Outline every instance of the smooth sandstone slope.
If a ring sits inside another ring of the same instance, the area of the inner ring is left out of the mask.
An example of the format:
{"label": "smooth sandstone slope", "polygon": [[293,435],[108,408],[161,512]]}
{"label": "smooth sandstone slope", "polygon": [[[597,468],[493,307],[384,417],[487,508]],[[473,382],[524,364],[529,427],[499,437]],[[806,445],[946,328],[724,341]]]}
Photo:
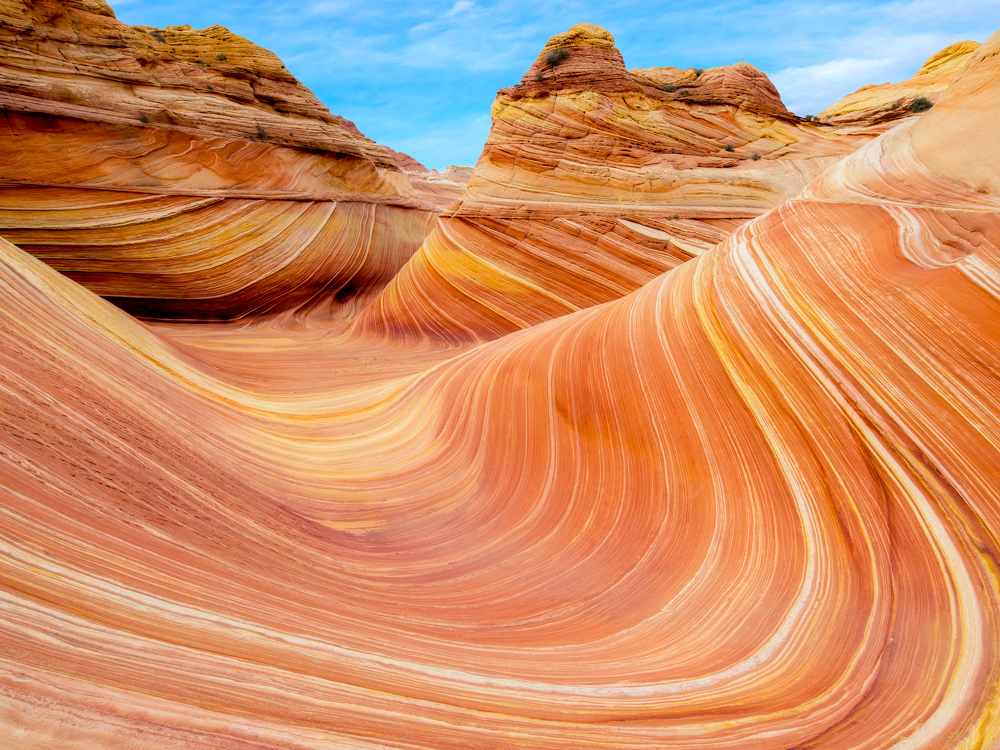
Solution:
{"label": "smooth sandstone slope", "polygon": [[434,206],[418,197],[388,150],[364,137],[351,123],[330,113],[271,53],[217,25],[206,29],[133,27],[118,22],[107,5],[97,0],[9,0],[0,6],[0,155],[0,234],[134,313],[154,318],[244,318],[278,312],[323,310],[345,316],[379,290],[418,247],[433,220]]}
{"label": "smooth sandstone slope", "polygon": [[457,344],[489,340],[586,307],[616,299],[719,243],[742,224],[794,195],[818,173],[886,130],[891,124],[860,122],[837,128],[805,121],[788,112],[767,76],[746,63],[701,71],[664,68],[628,71],[609,31],[581,23],[549,41],[517,86],[501,89],[493,106],[493,128],[461,202],[449,208],[415,257],[385,291],[355,322],[353,330],[362,335]]}
{"label": "smooth sandstone slope", "polygon": [[1000,323],[1000,164],[986,157],[973,172],[962,149],[951,162],[934,145],[980,132],[1000,82],[1000,32],[984,45],[940,104],[916,124],[904,123],[834,166],[795,197],[736,230],[724,243],[623,297],[433,362],[420,373],[375,373],[363,384],[312,371],[315,349],[289,347],[260,358],[260,372],[284,372],[281,393],[255,382],[253,372],[225,375],[9,244],[0,242],[0,409],[0,481],[8,494],[0,508],[0,722],[19,747],[83,749],[527,748],[988,749],[1000,744],[1000,544]]}

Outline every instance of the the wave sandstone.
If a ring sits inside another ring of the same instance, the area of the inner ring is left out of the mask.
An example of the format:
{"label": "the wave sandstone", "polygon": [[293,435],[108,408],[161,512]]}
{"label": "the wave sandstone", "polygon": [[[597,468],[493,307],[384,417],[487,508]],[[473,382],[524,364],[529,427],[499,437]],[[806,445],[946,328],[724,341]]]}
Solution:
{"label": "the wave sandstone", "polygon": [[376,301],[354,322],[357,333],[454,343],[489,340],[586,307],[616,299],[719,243],[743,223],[793,196],[825,168],[885,131],[890,124],[859,122],[833,127],[789,114],[767,76],[746,63],[701,71],[664,68],[628,71],[610,33],[587,23],[551,38],[518,85],[500,91],[493,107],[493,128],[461,202],[448,209],[416,255]]}
{"label": "the wave sandstone", "polygon": [[28,2],[11,0],[0,7],[0,105],[6,117],[0,123],[0,234],[98,292],[147,317],[233,318],[306,308],[333,310],[346,315],[382,287],[418,247],[433,220],[434,206],[418,196],[388,150],[364,137],[350,122],[331,114],[272,54],[219,26],[198,31],[186,26],[158,29],[121,24],[102,0]]}
{"label": "the wave sandstone", "polygon": [[[502,93],[497,125],[462,206],[484,198],[482,217],[451,216],[360,321],[376,336],[378,317],[399,321],[419,292],[438,308],[421,308],[414,327],[446,339],[467,320],[466,341],[498,338],[464,350],[383,347],[359,336],[244,326],[144,324],[35,257],[58,246],[36,241],[30,253],[0,239],[0,747],[71,750],[559,749],[985,749],[1000,746],[1000,200],[998,133],[1000,31],[982,46],[933,109],[880,135],[843,136],[863,144],[784,200],[792,181],[778,151],[810,147],[814,126],[738,104],[713,104],[702,114],[663,91],[670,116],[749,139],[757,117],[767,125],[754,143],[766,156],[731,170],[760,175],[753,218],[716,198],[681,200],[649,190],[649,213],[567,152],[593,209],[561,208],[574,179],[548,183],[525,215],[496,213],[505,188],[489,181],[526,113],[548,100],[553,113],[525,128],[573,122],[587,98],[605,108],[580,138],[606,144],[605,169],[624,159],[626,183],[638,167],[609,145],[618,131],[624,150],[676,158],[628,135],[608,101],[662,101],[651,91],[586,90],[525,99]],[[670,218],[681,206],[729,209],[726,239],[665,273],[622,249],[670,250],[682,227],[712,227],[713,213]],[[1,215],[24,210],[41,238],[43,210],[54,210],[65,232],[82,232],[105,214],[68,186],[60,201],[22,186]],[[480,237],[486,252],[523,230],[523,286],[450,240]],[[609,37],[580,26],[549,49],[600,61],[615,60]],[[548,225],[568,238],[594,232],[586,269],[572,242],[540,263],[538,234]],[[229,198],[201,207],[148,195],[128,216],[227,210]],[[767,92],[763,79],[744,70],[718,77],[726,86],[745,79]],[[546,161],[548,139],[534,135],[520,147]],[[524,158],[507,169],[528,190],[532,163]],[[693,160],[716,158],[686,134]],[[503,318],[524,295],[524,320]],[[541,61],[525,85],[546,85]],[[540,299],[552,299],[552,320],[537,311]]]}

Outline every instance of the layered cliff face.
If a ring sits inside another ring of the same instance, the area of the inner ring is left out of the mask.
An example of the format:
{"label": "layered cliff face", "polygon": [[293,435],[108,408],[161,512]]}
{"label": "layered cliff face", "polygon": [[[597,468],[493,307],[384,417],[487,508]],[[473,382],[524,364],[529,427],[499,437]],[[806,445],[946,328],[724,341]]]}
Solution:
{"label": "layered cliff face", "polygon": [[6,494],[0,508],[0,734],[30,748],[428,748],[927,748],[991,748],[1000,742],[1000,584],[1000,478],[1000,161],[981,144],[996,143],[1000,32],[983,46],[934,109],[872,141],[809,184],[799,195],[736,229],[723,243],[624,296],[457,354],[356,348],[358,341],[280,337],[250,329],[223,354],[164,337],[17,248],[0,241],[0,482]]}
{"label": "layered cliff face", "polygon": [[819,116],[823,118],[832,118],[835,122],[895,120],[914,111],[920,111],[937,100],[941,94],[957,77],[979,48],[979,43],[967,40],[952,44],[930,57],[912,78],[896,84],[869,85],[862,88],[824,109]]}
{"label": "layered cliff face", "polygon": [[127,309],[150,317],[233,318],[298,308],[352,311],[362,296],[377,292],[419,245],[433,218],[433,205],[419,198],[387,149],[365,138],[351,123],[331,114],[271,53],[217,25],[206,29],[133,27],[118,22],[105,3],[94,0],[25,2],[16,0],[0,7],[0,107],[5,113],[0,125],[0,233],[102,294],[119,300]]}
{"label": "layered cliff face", "polygon": [[461,202],[450,208],[404,271],[354,324],[356,333],[458,344],[492,339],[558,316],[617,298],[723,241],[740,225],[792,196],[823,170],[888,129],[889,123],[858,122],[836,127],[800,119],[788,112],[767,76],[746,63],[701,71],[670,68],[628,71],[609,31],[582,23],[549,40],[518,85],[501,90],[493,107],[493,128]]}

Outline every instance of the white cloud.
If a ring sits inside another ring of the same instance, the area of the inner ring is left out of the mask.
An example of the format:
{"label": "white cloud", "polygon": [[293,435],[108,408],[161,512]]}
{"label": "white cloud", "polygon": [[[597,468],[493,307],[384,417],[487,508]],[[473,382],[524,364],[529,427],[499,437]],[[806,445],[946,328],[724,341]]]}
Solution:
{"label": "white cloud", "polygon": [[801,114],[812,114],[819,111],[848,94],[865,85],[886,82],[897,61],[890,58],[871,59],[851,58],[842,58],[810,66],[785,68],[770,77],[780,93],[785,104],[791,111]]}
{"label": "white cloud", "polygon": [[312,16],[337,16],[341,15],[351,7],[351,4],[345,0],[321,0],[318,2],[314,2],[308,5],[305,10],[307,15]]}
{"label": "white cloud", "polygon": [[[811,65],[786,67],[770,76],[788,109],[800,115],[814,114],[864,86],[903,81],[913,76],[929,57],[958,39],[955,35],[944,31],[905,33],[875,27],[837,40],[834,52],[837,56],[833,59]],[[877,52],[878,57],[870,55],[871,51]]]}
{"label": "white cloud", "polygon": [[1000,15],[997,0],[953,0],[943,3],[938,0],[911,0],[907,2],[893,2],[884,7],[888,14],[903,20],[910,21],[914,19],[932,20],[939,19],[950,21],[966,19],[984,20],[993,15],[993,23],[988,25],[996,26]]}
{"label": "white cloud", "polygon": [[470,10],[475,4],[467,0],[457,0],[450,10],[445,15],[450,17],[454,16],[464,11]]}

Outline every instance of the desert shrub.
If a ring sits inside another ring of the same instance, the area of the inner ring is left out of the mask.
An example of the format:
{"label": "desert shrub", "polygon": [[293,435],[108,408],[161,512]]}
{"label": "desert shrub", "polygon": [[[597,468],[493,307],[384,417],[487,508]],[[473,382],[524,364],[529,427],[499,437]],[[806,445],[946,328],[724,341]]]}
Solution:
{"label": "desert shrub", "polygon": [[684,97],[688,95],[688,93],[687,89],[683,88],[682,88],[677,91],[678,96],[680,97]]}
{"label": "desert shrub", "polygon": [[226,61],[228,56],[224,53],[218,53],[216,56],[216,60],[221,61]]}
{"label": "desert shrub", "polygon": [[928,110],[933,106],[933,102],[923,95],[914,99],[909,106],[909,110],[912,112],[923,112]]}
{"label": "desert shrub", "polygon": [[264,128],[260,124],[256,124],[256,134],[258,139],[263,140],[268,136]]}
{"label": "desert shrub", "polygon": [[897,109],[901,106],[901,102],[900,101],[896,101],[887,106],[887,110],[891,111]]}
{"label": "desert shrub", "polygon": [[549,66],[554,66],[560,63],[568,57],[569,53],[567,49],[563,48],[559,48],[557,49],[551,50],[546,54],[545,61]]}
{"label": "desert shrub", "polygon": [[163,32],[154,30],[150,32],[150,35],[158,41],[165,44],[165,38]]}
{"label": "desert shrub", "polygon": [[139,121],[144,124],[148,124],[150,122],[150,118],[145,114],[144,113],[140,113],[138,117]]}
{"label": "desert shrub", "polygon": [[704,73],[704,69],[698,68],[693,69],[693,70],[695,77],[699,77]]}
{"label": "desert shrub", "polygon": [[726,144],[723,149],[728,152],[734,152],[734,146],[730,144]]}
{"label": "desert shrub", "polygon": [[669,93],[673,93],[677,91],[677,87],[675,85],[671,84],[666,84],[668,85],[665,85],[663,90]]}
{"label": "desert shrub", "polygon": [[750,158],[755,161],[759,160],[762,158],[760,153],[756,151],[752,153]]}
{"label": "desert shrub", "polygon": [[679,220],[680,218],[681,217],[677,214],[675,214],[671,216],[671,219],[675,220]]}

